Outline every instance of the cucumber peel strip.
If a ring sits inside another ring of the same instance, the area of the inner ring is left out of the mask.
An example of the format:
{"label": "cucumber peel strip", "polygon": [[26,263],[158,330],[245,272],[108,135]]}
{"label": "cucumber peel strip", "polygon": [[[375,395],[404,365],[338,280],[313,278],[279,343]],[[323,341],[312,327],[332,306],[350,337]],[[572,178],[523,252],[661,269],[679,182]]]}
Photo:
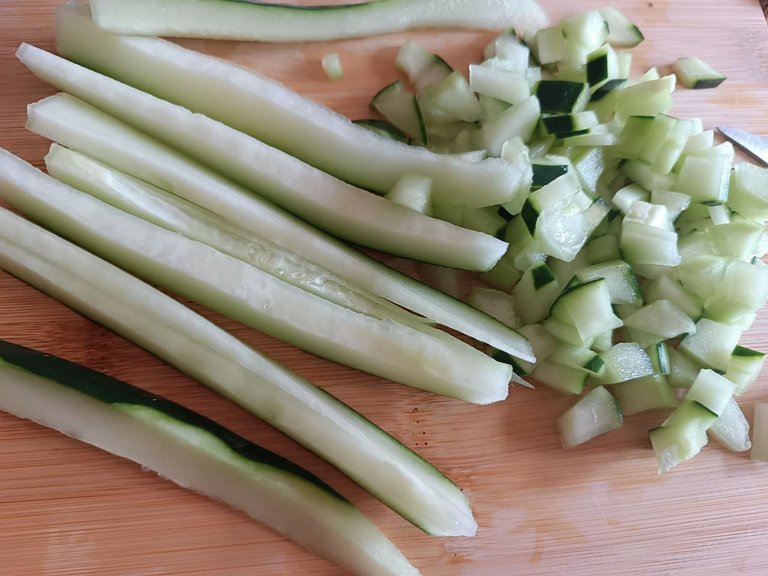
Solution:
{"label": "cucumber peel strip", "polygon": [[0,209],[0,267],[96,322],[113,330],[269,423],[335,466],[391,508],[428,533],[436,535],[472,535],[477,529],[465,496],[455,485],[430,464],[342,402],[259,353],[179,302],[114,266],[4,209]]}
{"label": "cucumber peel strip", "polygon": [[211,38],[287,42],[326,40],[382,34],[418,28],[457,27],[486,29],[513,28],[534,31],[547,23],[547,17],[534,0],[381,0],[349,5],[307,7],[226,0],[187,0],[183,2],[163,0],[92,0],[95,19],[106,30],[137,35]]}
{"label": "cucumber peel strip", "polygon": [[389,576],[419,573],[375,525],[344,498],[306,470],[234,433],[203,416],[180,405],[88,368],[51,355],[0,340],[0,408],[19,417],[29,419],[139,464],[184,487],[228,504],[271,527],[314,553],[358,574]]}

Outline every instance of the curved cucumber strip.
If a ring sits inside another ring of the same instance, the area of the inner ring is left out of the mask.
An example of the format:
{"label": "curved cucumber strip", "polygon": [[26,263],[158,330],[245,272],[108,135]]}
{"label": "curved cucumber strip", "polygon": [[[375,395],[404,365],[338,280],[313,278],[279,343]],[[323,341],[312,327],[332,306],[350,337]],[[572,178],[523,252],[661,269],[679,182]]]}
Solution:
{"label": "curved cucumber strip", "polygon": [[187,153],[307,221],[351,242],[398,255],[447,266],[479,270],[490,269],[506,250],[506,243],[489,235],[466,229],[419,213],[343,182],[295,158],[209,118],[155,97],[32,46],[22,45],[18,55],[39,77]]}
{"label": "curved cucumber strip", "polygon": [[110,31],[141,35],[233,39],[281,42],[327,40],[381,34],[417,28],[452,27],[495,29],[506,27],[534,31],[547,23],[544,13],[534,0],[381,0],[342,6],[305,7],[254,2],[214,0],[187,0],[183,2],[168,0],[92,0],[94,16],[100,26]]}
{"label": "curved cucumber strip", "polygon": [[392,319],[414,326],[425,320],[377,296],[356,287],[337,275],[292,252],[285,249],[265,238],[248,231],[190,202],[83,155],[54,143],[45,159],[48,174],[113,206],[166,229],[203,243],[306,291],[349,309],[381,320]]}
{"label": "curved cucumber strip", "polygon": [[184,198],[211,211],[308,259],[346,279],[351,283],[442,324],[487,343],[520,359],[532,361],[533,355],[527,339],[502,323],[466,304],[418,282],[326,235],[182,155],[101,112],[73,98],[56,97],[31,105],[28,110],[28,128],[35,132]]}
{"label": "curved cucumber strip", "polygon": [[466,499],[457,487],[426,461],[339,400],[267,358],[185,306],[135,277],[4,209],[0,209],[0,267],[86,316],[125,337],[261,418],[335,466],[390,507],[428,533],[436,535],[473,535],[477,529]]}
{"label": "curved cucumber strip", "polygon": [[384,141],[330,109],[304,97],[281,84],[245,68],[220,59],[190,50],[163,39],[106,34],[92,23],[87,6],[68,5],[59,8],[57,26],[57,52],[63,56],[154,95],[208,116],[255,137],[347,182],[383,194],[387,193],[403,174],[414,173],[430,177],[433,181],[435,202],[473,207],[502,203],[509,200],[525,175],[516,171],[512,165],[496,158],[476,163],[391,141]]}
{"label": "curved cucumber strip", "polygon": [[482,404],[505,399],[512,368],[492,359],[476,349],[433,328],[425,326],[417,330],[390,320],[383,321],[357,313],[322,299],[210,247],[126,213],[56,180],[8,153],[0,151],[0,197],[42,224],[128,271],[207,307],[309,352],[367,372],[424,390]]}
{"label": "curved cucumber strip", "polygon": [[375,526],[349,502],[306,470],[255,444],[197,413],[111,377],[51,355],[0,340],[0,408],[17,416],[29,419],[139,464],[184,487],[226,503],[273,528],[318,555],[359,574],[382,575],[419,574],[416,570]]}

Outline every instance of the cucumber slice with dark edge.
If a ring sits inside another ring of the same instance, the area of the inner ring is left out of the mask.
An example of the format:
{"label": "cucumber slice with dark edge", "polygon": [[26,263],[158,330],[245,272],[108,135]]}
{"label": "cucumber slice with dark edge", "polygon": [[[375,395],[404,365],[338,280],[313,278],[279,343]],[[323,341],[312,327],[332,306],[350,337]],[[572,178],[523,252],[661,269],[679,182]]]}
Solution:
{"label": "cucumber slice with dark edge", "polygon": [[228,504],[276,530],[314,553],[358,574],[399,576],[419,573],[377,528],[347,500],[308,471],[234,433],[213,421],[180,405],[116,379],[55,356],[0,340],[0,408],[19,417],[29,419],[139,464],[182,486]]}
{"label": "cucumber slice with dark edge", "polygon": [[662,425],[649,431],[649,436],[656,456],[660,475],[666,473],[682,462],[696,456],[708,442],[707,429],[717,420],[718,416],[707,408],[695,401],[684,401]]}
{"label": "cucumber slice with dark edge", "polygon": [[644,41],[644,37],[640,29],[621,12],[617,9],[611,6],[607,6],[599,10],[600,14],[606,23],[608,28],[608,35],[607,40],[612,46],[633,47]]}
{"label": "cucumber slice with dark edge", "polygon": [[685,87],[695,89],[708,89],[717,87],[725,81],[726,77],[715,70],[705,62],[699,58],[695,57],[680,57],[673,63],[673,69],[678,79]]}
{"label": "cucumber slice with dark edge", "polygon": [[605,44],[588,55],[586,66],[586,78],[588,83],[593,86],[599,85],[611,79],[617,78],[618,74],[618,66],[615,53],[609,44]]}
{"label": "cucumber slice with dark edge", "polygon": [[365,128],[384,138],[400,142],[408,143],[410,138],[393,124],[384,120],[367,118],[355,120],[352,122],[357,125]]}
{"label": "cucumber slice with dark edge", "polygon": [[550,183],[567,173],[569,168],[567,164],[541,159],[532,160],[533,177],[531,187],[532,192]]}
{"label": "cucumber slice with dark edge", "polygon": [[382,89],[371,99],[370,107],[381,114],[398,129],[411,137],[424,143],[428,142],[424,123],[416,95],[406,89],[400,81],[395,81]]}
{"label": "cucumber slice with dark edge", "polygon": [[590,102],[598,102],[604,98],[613,91],[624,85],[627,81],[626,79],[614,78],[615,79],[610,79],[595,87],[593,87],[590,98]]}
{"label": "cucumber slice with dark edge", "polygon": [[426,88],[443,80],[452,73],[453,69],[444,59],[412,41],[407,41],[401,47],[397,55],[395,63],[396,67],[405,74],[420,97]]}
{"label": "cucumber slice with dark edge", "polygon": [[598,120],[594,112],[589,111],[570,114],[559,114],[548,116],[543,116],[541,121],[547,133],[561,138],[567,136],[582,133],[586,133],[588,129],[598,124]]}

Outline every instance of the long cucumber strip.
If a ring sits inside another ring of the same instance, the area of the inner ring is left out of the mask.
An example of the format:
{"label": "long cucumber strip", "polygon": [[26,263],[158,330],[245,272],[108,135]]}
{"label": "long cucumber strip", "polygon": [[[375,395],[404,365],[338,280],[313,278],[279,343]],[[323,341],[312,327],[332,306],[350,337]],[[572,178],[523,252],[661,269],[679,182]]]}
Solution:
{"label": "long cucumber strip", "polygon": [[100,373],[51,355],[0,340],[0,409],[41,424],[135,462],[184,487],[226,503],[273,528],[318,555],[361,575],[393,576],[419,573],[377,528],[349,502],[309,472],[200,415],[177,404]]}
{"label": "long cucumber strip", "polygon": [[480,311],[391,269],[377,261],[324,234],[182,155],[71,96],[60,95],[32,105],[28,109],[28,128],[35,132],[193,202],[318,264],[360,287],[431,319],[489,344],[518,358],[531,361],[533,354],[528,341],[520,334]]}
{"label": "long cucumber strip", "polygon": [[255,2],[212,0],[97,0],[92,3],[98,25],[114,32],[158,36],[195,37],[285,42],[327,40],[382,34],[418,28],[457,27],[486,29],[515,28],[521,31],[534,31],[548,22],[545,14],[534,0],[381,0],[349,5],[306,7]]}
{"label": "long cucumber strip", "polygon": [[21,45],[17,55],[39,77],[187,153],[316,226],[353,243],[406,257],[442,265],[473,270],[489,270],[506,251],[507,243],[489,235],[466,229],[419,213],[341,181],[285,153],[211,119],[150,95],[29,45]]}
{"label": "long cucumber strip", "polygon": [[335,466],[394,510],[428,533],[436,535],[473,535],[477,529],[465,496],[457,487],[426,461],[339,400],[267,358],[179,302],[114,266],[4,209],[0,209],[0,267],[93,320],[115,331],[266,421]]}
{"label": "long cucumber strip", "polygon": [[380,320],[355,312],[314,295],[210,247],[126,213],[54,179],[7,152],[0,151],[0,197],[44,225],[100,256],[143,278],[309,352],[373,374],[421,389],[481,404],[505,399],[512,372],[508,365],[497,362],[476,349],[434,328],[425,326],[417,330],[391,320]]}
{"label": "long cucumber strip", "polygon": [[[57,23],[57,50],[62,56],[162,98],[213,118],[260,139],[341,179],[366,189],[385,194],[403,174],[414,173],[430,177],[434,181],[435,200],[442,205],[457,204],[471,205],[497,204],[516,189],[525,175],[517,172],[514,167],[498,159],[490,159],[476,163],[391,141],[384,141],[330,109],[304,97],[284,85],[226,61],[190,50],[162,39],[107,34],[92,23],[87,6],[70,5],[59,8]],[[421,132],[409,134],[418,138]]]}
{"label": "long cucumber strip", "polygon": [[83,155],[54,143],[45,158],[46,168],[51,176],[122,210],[166,229],[206,244],[220,251],[254,266],[308,292],[357,312],[383,320],[390,318],[411,325],[423,322],[423,318],[412,314],[382,298],[360,289],[339,276],[280,246],[263,237],[248,231],[190,202]]}

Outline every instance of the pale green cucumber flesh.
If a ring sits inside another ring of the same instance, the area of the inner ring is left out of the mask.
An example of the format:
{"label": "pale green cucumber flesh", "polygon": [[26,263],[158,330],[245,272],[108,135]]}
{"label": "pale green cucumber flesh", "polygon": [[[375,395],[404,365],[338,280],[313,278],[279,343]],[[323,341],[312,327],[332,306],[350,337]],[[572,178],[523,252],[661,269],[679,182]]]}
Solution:
{"label": "pale green cucumber flesh", "polygon": [[[329,109],[305,98],[280,84],[233,64],[183,48],[175,44],[155,38],[142,38],[105,34],[91,22],[87,8],[67,6],[59,10],[57,32],[57,51],[64,56],[155,95],[209,116],[266,142],[352,184],[385,194],[403,173],[418,173],[434,179],[436,197],[441,203],[474,207],[499,203],[509,196],[519,176],[511,167],[497,159],[474,163],[394,142],[383,142]],[[410,136],[423,139],[421,119],[413,118]]]}
{"label": "pale green cucumber flesh", "polygon": [[749,435],[750,425],[735,399],[731,398],[718,418],[707,431],[708,435],[717,442],[729,450],[736,452],[742,452],[751,449],[751,443]]}
{"label": "pale green cucumber flesh", "polygon": [[533,359],[529,344],[524,337],[503,324],[460,301],[416,281],[355,250],[315,229],[165,146],[118,121],[73,98],[60,96],[30,106],[28,110],[28,127],[34,131],[143,180],[165,189],[231,221],[252,232],[269,237],[274,242],[317,263],[353,284],[522,359]]}
{"label": "pale green cucumber flesh", "polygon": [[229,504],[272,527],[318,555],[360,574],[380,575],[419,574],[416,570],[374,525],[342,497],[307,471],[245,439],[208,419],[179,405],[99,373],[48,354],[0,341],[0,408],[23,418],[28,418],[120,456],[130,459],[180,485]]}
{"label": "pale green cucumber flesh", "polygon": [[[180,303],[113,266],[5,210],[0,210],[0,267],[97,322],[115,331],[265,420],[337,467],[392,508],[429,533],[446,535],[473,534],[476,526],[463,493],[437,470],[393,438],[334,397],[269,360]],[[410,491],[399,490],[402,485],[412,486]]]}
{"label": "pale green cucumber flesh", "polygon": [[598,386],[583,397],[558,418],[557,424],[562,443],[566,447],[572,447],[587,441],[597,436],[619,428],[623,425],[623,418],[622,413],[616,401],[610,392],[602,386]]}
{"label": "pale green cucumber flesh", "polygon": [[394,318],[412,326],[424,319],[409,313],[385,300],[358,288],[331,272],[292,252],[286,250],[266,238],[248,231],[194,204],[150,184],[137,179],[72,150],[53,144],[45,159],[48,174],[59,180],[133,215],[166,229],[206,244],[220,251],[254,266],[302,289],[350,309],[379,319]]}
{"label": "pale green cucumber flesh", "polygon": [[491,236],[462,228],[415,212],[337,179],[301,161],[225,125],[145,93],[29,45],[21,45],[18,57],[43,79],[86,100],[110,114],[114,114],[208,165],[314,225],[353,243],[406,257],[452,267],[480,270],[490,269],[506,250],[506,244]]}
{"label": "pale green cucumber flesh", "polygon": [[3,198],[30,216],[129,271],[208,307],[310,352],[376,375],[423,389],[481,403],[492,402],[506,397],[511,370],[470,346],[426,326],[416,330],[390,320],[383,321],[357,313],[315,296],[201,243],[186,238],[128,214],[59,182],[6,153],[0,164],[11,172],[0,192]]}
{"label": "pale green cucumber flesh", "polygon": [[57,356],[15,344],[4,340],[0,340],[0,367],[6,371],[12,366],[93,398],[105,404],[127,406],[131,405],[152,409],[166,417],[200,429],[215,437],[242,458],[269,466],[303,478],[343,500],[341,495],[304,469],[258,445],[251,442],[206,417],[183,406],[120,380]]}
{"label": "pale green cucumber flesh", "polygon": [[515,28],[522,30],[536,30],[547,22],[544,12],[534,0],[516,0],[512,2],[497,0],[463,0],[448,2],[429,0],[380,0],[348,5],[302,7],[297,5],[215,0],[189,0],[181,4],[165,0],[97,0],[92,3],[95,19],[106,29],[127,34],[252,40],[276,42],[328,40],[382,34],[418,28],[451,27],[457,26],[482,29]]}

